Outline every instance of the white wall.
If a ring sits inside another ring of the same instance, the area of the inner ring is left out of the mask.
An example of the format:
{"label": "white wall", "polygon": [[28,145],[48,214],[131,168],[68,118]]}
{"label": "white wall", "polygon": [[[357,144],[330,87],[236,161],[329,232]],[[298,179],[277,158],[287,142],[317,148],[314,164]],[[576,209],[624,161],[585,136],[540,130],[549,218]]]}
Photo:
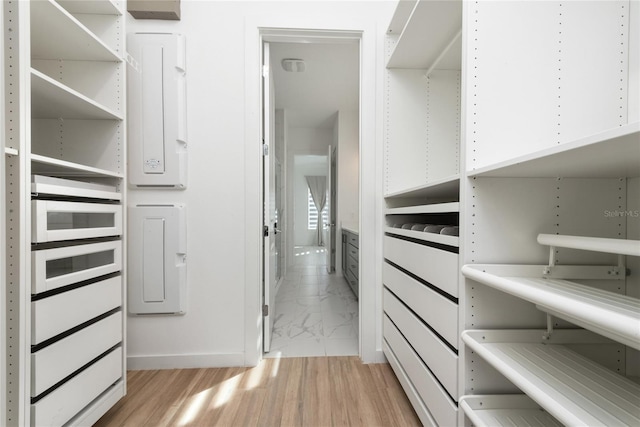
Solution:
{"label": "white wall", "polygon": [[318,128],[290,127],[288,130],[288,146],[290,151],[297,154],[312,154],[321,153],[326,154],[328,147],[332,142],[332,128]]}
{"label": "white wall", "polygon": [[[179,32],[187,37],[187,114],[189,165],[188,189],[180,192],[130,191],[128,203],[153,202],[181,202],[187,205],[188,305],[185,316],[129,317],[127,342],[128,368],[137,368],[241,365],[254,362],[258,346],[254,339],[258,303],[247,303],[247,289],[258,289],[258,266],[245,265],[246,259],[257,259],[260,249],[257,225],[246,225],[257,223],[260,213],[256,183],[257,173],[247,160],[259,149],[259,139],[246,137],[255,133],[253,107],[246,105],[246,100],[251,99],[256,82],[247,80],[244,66],[250,41],[245,41],[248,22],[298,22],[300,27],[323,28],[364,28],[382,53],[381,41],[395,2],[298,2],[188,1],[182,0],[182,21],[135,20],[127,16],[127,32]],[[368,92],[366,101],[381,100],[381,80],[372,69],[382,66],[381,59],[369,55],[367,84],[376,88],[376,93]],[[371,132],[369,144],[381,144],[381,130],[376,126],[375,134]],[[369,171],[371,177],[379,181],[373,173],[382,169],[372,164]],[[375,108],[376,117],[381,118],[381,108]],[[374,341],[379,349],[379,337]],[[379,306],[377,295],[373,301]],[[248,336],[246,328],[253,328]]]}

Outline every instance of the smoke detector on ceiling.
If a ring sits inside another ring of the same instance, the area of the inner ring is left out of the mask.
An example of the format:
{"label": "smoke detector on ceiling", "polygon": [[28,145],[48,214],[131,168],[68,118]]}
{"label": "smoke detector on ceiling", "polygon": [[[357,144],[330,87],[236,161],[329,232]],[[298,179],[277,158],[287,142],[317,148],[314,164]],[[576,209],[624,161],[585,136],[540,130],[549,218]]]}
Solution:
{"label": "smoke detector on ceiling", "polygon": [[301,72],[305,71],[305,62],[301,59],[290,58],[284,58],[281,62],[283,69],[288,72]]}

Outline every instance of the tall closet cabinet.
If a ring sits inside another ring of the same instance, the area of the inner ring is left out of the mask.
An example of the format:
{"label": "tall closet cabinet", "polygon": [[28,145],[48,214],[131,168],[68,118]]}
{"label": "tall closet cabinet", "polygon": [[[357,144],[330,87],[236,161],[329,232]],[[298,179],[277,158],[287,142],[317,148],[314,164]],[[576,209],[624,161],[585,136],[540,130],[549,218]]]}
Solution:
{"label": "tall closet cabinet", "polygon": [[401,1],[389,28],[386,71],[385,192],[387,228],[384,239],[384,350],[424,425],[636,425],[640,423],[640,367],[640,111],[639,100],[640,4],[636,1]]}
{"label": "tall closet cabinet", "polygon": [[125,120],[125,64],[124,2],[108,0],[77,1],[63,0],[8,1],[3,1],[3,86],[5,103],[3,201],[4,253],[5,260],[2,328],[6,338],[3,378],[5,384],[0,425],[86,425],[94,422],[125,393],[124,330],[124,259],[126,145]]}

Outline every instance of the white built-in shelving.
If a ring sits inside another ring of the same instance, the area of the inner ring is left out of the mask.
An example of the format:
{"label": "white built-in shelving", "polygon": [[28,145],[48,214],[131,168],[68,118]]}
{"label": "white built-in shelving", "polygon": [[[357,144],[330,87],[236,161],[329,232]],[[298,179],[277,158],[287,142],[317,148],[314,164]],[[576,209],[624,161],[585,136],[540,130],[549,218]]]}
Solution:
{"label": "white built-in shelving", "polygon": [[393,235],[406,237],[421,241],[445,245],[454,247],[458,247],[460,240],[458,236],[445,235],[420,231],[410,230],[391,227],[385,227],[385,233]]}
{"label": "white built-in shelving", "polygon": [[[416,3],[403,28],[396,45],[387,63],[387,68],[428,69],[439,58],[441,54],[458,34],[462,24],[462,1],[432,1],[420,0]],[[400,17],[406,17],[406,10],[401,8]],[[460,54],[457,54],[458,62],[457,69],[459,69]]]}
{"label": "white built-in shelving", "polygon": [[616,340],[637,349],[640,349],[640,299],[580,284],[568,280],[541,278],[545,266],[521,266],[467,265],[462,268],[462,273],[468,278],[535,304],[543,311]]}
{"label": "white built-in shelving", "polygon": [[[541,342],[544,330],[475,330],[463,332],[462,337],[466,345],[517,386],[563,424],[567,426],[624,425],[640,425],[640,410],[638,406],[638,396],[640,396],[640,385],[600,365],[570,349],[566,345]],[[568,340],[575,342],[575,331],[555,331],[555,335],[565,335]],[[560,342],[563,337],[554,337]]]}
{"label": "white built-in shelving", "polygon": [[[440,401],[459,403],[457,425],[634,425],[640,422],[639,388],[627,378],[638,375],[637,361],[640,347],[640,309],[638,272],[640,249],[640,181],[640,104],[637,97],[639,52],[637,4],[624,0],[605,2],[510,2],[406,1],[399,4],[387,32],[385,159],[385,209],[383,285],[410,311],[417,309],[413,300],[428,301],[446,298],[455,306],[458,319],[449,311],[439,311],[440,322],[422,312],[413,328],[454,325],[465,338],[453,343],[449,327],[446,337],[458,353],[458,395]],[[411,385],[448,377],[434,365],[415,363],[415,347],[404,345],[405,322],[403,311],[385,306],[385,315],[403,320],[385,336],[384,349],[424,424],[442,424],[447,415],[435,404],[440,394]],[[460,237],[438,236],[409,228],[438,221],[460,224]],[[460,283],[446,269],[457,257]]]}
{"label": "white built-in shelving", "polygon": [[640,131],[638,97],[638,16],[635,2],[613,0],[609,2],[465,2],[463,71],[465,82],[465,160],[460,219],[466,244],[462,248],[463,302],[464,396],[460,398],[461,424],[478,426],[501,425],[635,425],[640,423],[640,387],[632,378],[638,376],[637,359],[640,348],[640,305],[637,268],[640,251],[639,183],[640,175]]}
{"label": "white built-in shelving", "polygon": [[444,213],[459,212],[459,208],[460,204],[457,202],[450,202],[446,203],[438,203],[423,205],[415,205],[404,207],[391,208],[387,208],[385,212],[387,215],[414,214]]}
{"label": "white built-in shelving", "polygon": [[[119,61],[123,58],[76,18],[55,1],[51,0],[41,0],[31,2],[31,54],[33,59],[52,59],[102,61]],[[83,3],[101,5],[103,10],[111,10],[111,14],[115,15],[119,14],[117,7],[113,7],[113,3],[109,1],[90,1],[86,2],[70,1],[67,5],[74,3]],[[79,10],[91,10],[87,7]]]}
{"label": "white built-in shelving", "polygon": [[518,427],[522,426],[537,427],[563,427],[559,422],[526,395],[520,394],[504,395],[474,395],[462,396],[460,399],[460,407],[469,418],[475,427],[491,427],[497,425],[505,427]]}
{"label": "white built-in shelving", "polygon": [[57,0],[57,3],[70,13],[75,14],[85,14],[108,15],[122,15],[123,13],[122,5],[112,0],[86,0],[82,1],[74,0]]}
{"label": "white built-in shelving", "polygon": [[599,178],[636,177],[640,172],[640,123],[636,122],[616,127],[596,134],[586,136],[563,144],[537,151],[495,164],[468,171],[467,175],[471,177],[571,177],[582,178],[586,177]]}
{"label": "white built-in shelving", "polygon": [[65,176],[70,177],[74,176],[83,177],[88,177],[92,176],[97,177],[123,178],[123,173],[116,173],[111,171],[62,160],[55,159],[50,157],[32,154],[31,158],[32,164],[32,172],[42,174],[57,176]]}
{"label": "white built-in shelving", "polygon": [[446,233],[457,234],[461,208],[460,200],[461,104],[462,1],[418,1],[399,2],[387,32],[385,159],[385,210],[383,283],[384,287],[384,351],[422,422],[426,425],[454,425],[458,416],[459,284],[459,252],[463,239],[456,235],[440,234],[440,227],[447,226]]}
{"label": "white built-in shelving", "polygon": [[122,120],[123,116],[107,107],[98,103],[90,98],[56,81],[50,77],[32,68],[31,73],[32,105],[33,118],[40,119],[78,119],[85,120],[89,119],[104,120]]}
{"label": "white built-in shelving", "polygon": [[460,183],[460,178],[458,174],[454,174],[443,178],[431,181],[425,184],[389,193],[385,195],[387,200],[413,198],[422,198],[438,200],[441,199],[447,199],[453,197],[457,199],[458,191]]}
{"label": "white built-in shelving", "polygon": [[[459,202],[445,202],[422,205],[414,205],[391,208],[387,208],[385,212],[389,225],[384,228],[385,233],[393,235],[406,237],[426,242],[430,242],[455,247],[459,247],[459,236],[441,234],[419,230],[405,229],[392,226],[396,218],[410,222],[435,222],[430,220],[432,214],[455,214],[456,218],[459,211]],[[414,221],[409,220],[414,218]]]}
{"label": "white built-in shelving", "polygon": [[126,228],[125,190],[126,144],[125,121],[124,2],[109,0],[3,2],[3,27],[8,48],[4,56],[6,93],[10,94],[10,119],[15,124],[6,128],[6,138],[12,145],[5,147],[5,158],[12,168],[5,184],[13,190],[4,195],[12,227],[8,227],[8,258],[22,261],[7,263],[8,308],[7,329],[7,390],[0,420],[1,425],[91,425],[122,397],[126,391],[124,277],[126,246],[123,242]]}
{"label": "white built-in shelving", "polygon": [[393,199],[421,198],[431,200],[457,200],[460,181],[461,60],[462,1],[428,1],[420,0],[415,2],[400,2],[388,29],[387,96],[387,105],[385,198],[393,204]]}

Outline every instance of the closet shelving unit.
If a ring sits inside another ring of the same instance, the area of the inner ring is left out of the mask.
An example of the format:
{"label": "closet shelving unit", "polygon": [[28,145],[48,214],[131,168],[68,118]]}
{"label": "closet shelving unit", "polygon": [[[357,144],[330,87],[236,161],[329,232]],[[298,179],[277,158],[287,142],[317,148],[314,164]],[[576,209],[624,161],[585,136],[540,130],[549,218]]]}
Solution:
{"label": "closet shelving unit", "polygon": [[108,0],[77,1],[67,0],[4,1],[3,11],[6,112],[9,125],[5,129],[6,187],[7,290],[7,341],[6,370],[7,374],[6,409],[0,421],[2,425],[91,425],[125,394],[125,344],[124,287],[126,211],[125,172],[126,168],[124,2]]}
{"label": "closet shelving unit", "polygon": [[459,388],[458,364],[459,332],[459,254],[462,240],[458,236],[423,231],[419,224],[459,226],[460,199],[461,48],[462,1],[408,1],[399,3],[387,33],[385,157],[385,212],[383,282],[383,350],[424,425],[455,425],[457,421]]}
{"label": "closet shelving unit", "polygon": [[[565,425],[632,425],[640,423],[640,385],[561,345],[579,339],[577,330],[554,330],[550,322],[548,331],[496,330],[476,330],[464,332],[462,336],[465,344],[516,385]],[[551,316],[565,320],[635,349],[640,349],[640,299],[553,277],[569,275],[584,279],[612,276],[624,277],[626,270],[622,259],[621,264],[609,266],[560,266],[551,263],[547,266],[489,265],[466,265],[461,270],[467,278],[535,304],[537,308]],[[538,242],[551,245],[552,258],[556,247],[613,253],[619,255],[640,256],[640,241],[584,237],[579,236],[539,235]],[[464,411],[471,415],[480,408],[466,405]],[[525,411],[524,419],[538,414]],[[499,405],[499,396],[492,396],[494,404]],[[515,407],[509,407],[508,412],[513,415]],[[525,401],[520,400],[524,407],[530,406]]]}
{"label": "closet shelving unit", "polygon": [[[502,419],[509,425],[635,425],[640,423],[640,387],[636,381],[640,339],[640,276],[638,272],[640,249],[640,136],[638,99],[634,89],[638,87],[638,20],[637,1],[595,2],[480,2],[465,4],[467,105],[464,189],[466,210],[461,214],[464,231],[463,265],[464,310],[461,354],[464,358],[460,425],[489,426]],[[514,91],[516,81],[527,81],[527,87]],[[496,55],[509,56],[509,62],[495,61]],[[595,25],[601,30],[597,36],[590,33]]]}

